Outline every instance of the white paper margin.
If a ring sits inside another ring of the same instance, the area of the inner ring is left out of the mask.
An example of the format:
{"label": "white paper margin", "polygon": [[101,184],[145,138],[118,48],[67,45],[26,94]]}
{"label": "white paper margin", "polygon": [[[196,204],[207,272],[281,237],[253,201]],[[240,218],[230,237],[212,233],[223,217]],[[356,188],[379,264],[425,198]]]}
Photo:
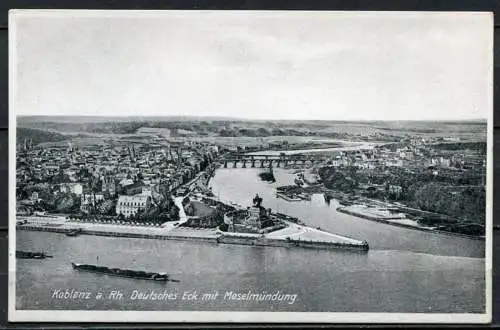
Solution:
{"label": "white paper margin", "polygon": [[[324,312],[238,312],[172,311],[84,311],[70,310],[66,311],[52,310],[15,310],[16,296],[16,261],[15,257],[16,245],[16,201],[16,106],[15,102],[16,88],[16,17],[62,17],[74,16],[81,17],[124,17],[178,15],[188,15],[196,11],[86,10],[26,10],[10,9],[9,14],[9,182],[9,241],[8,318],[9,322],[117,322],[172,323],[184,322],[191,323],[219,323],[223,322],[240,323],[408,323],[428,323],[479,324],[490,323],[492,316],[492,247],[493,213],[493,146],[493,38],[494,16],[492,12],[438,12],[442,15],[481,15],[490,22],[491,29],[483,32],[489,34],[490,66],[489,88],[486,93],[490,110],[487,125],[487,166],[485,262],[485,294],[486,306],[484,314],[474,313],[428,313],[346,313]],[[423,15],[418,12],[370,12],[334,11],[338,13],[365,15]],[[333,12],[272,11],[273,14],[279,13],[287,16],[296,15],[327,15]],[[272,13],[269,11],[230,11],[242,15],[250,15]],[[220,11],[202,11],[206,15],[216,14]]]}

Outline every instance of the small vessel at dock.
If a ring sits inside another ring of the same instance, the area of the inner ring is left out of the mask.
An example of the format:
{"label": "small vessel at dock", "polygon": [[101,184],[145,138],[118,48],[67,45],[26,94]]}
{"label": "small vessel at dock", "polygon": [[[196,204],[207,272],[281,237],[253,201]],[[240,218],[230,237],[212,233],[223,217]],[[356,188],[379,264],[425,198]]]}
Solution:
{"label": "small vessel at dock", "polygon": [[82,230],[80,227],[79,229],[75,229],[71,230],[65,234],[67,235],[65,236],[69,236],[74,237],[79,235],[82,231]]}
{"label": "small vessel at dock", "polygon": [[276,181],[273,170],[272,166],[270,166],[268,171],[266,171],[259,173],[259,177],[260,177],[262,181],[266,181],[272,183],[276,182]]}
{"label": "small vessel at dock", "polygon": [[39,259],[52,258],[52,256],[45,254],[47,253],[41,252],[36,252],[20,251],[16,251],[16,258],[23,259]]}
{"label": "small vessel at dock", "polygon": [[177,280],[169,279],[169,275],[165,273],[149,272],[132,270],[116,268],[110,268],[102,266],[93,265],[87,264],[82,264],[72,263],[72,268],[81,271],[103,274],[113,276],[131,278],[138,279],[167,282],[168,281],[176,282],[180,282]]}
{"label": "small vessel at dock", "polygon": [[311,195],[306,193],[299,193],[297,196],[303,200],[310,201],[311,199]]}
{"label": "small vessel at dock", "polygon": [[289,196],[283,193],[277,193],[276,196],[290,202],[295,201],[300,201],[303,199],[293,196]]}

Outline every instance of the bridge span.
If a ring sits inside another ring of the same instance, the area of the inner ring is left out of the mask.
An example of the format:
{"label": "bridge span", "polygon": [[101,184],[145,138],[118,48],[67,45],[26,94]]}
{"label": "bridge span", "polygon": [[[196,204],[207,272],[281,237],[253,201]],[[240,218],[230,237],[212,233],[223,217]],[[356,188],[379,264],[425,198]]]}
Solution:
{"label": "bridge span", "polygon": [[222,158],[219,162],[221,163],[221,167],[226,168],[253,168],[278,167],[293,165],[303,165],[303,166],[323,163],[329,159],[323,156],[320,157],[307,155],[232,155]]}

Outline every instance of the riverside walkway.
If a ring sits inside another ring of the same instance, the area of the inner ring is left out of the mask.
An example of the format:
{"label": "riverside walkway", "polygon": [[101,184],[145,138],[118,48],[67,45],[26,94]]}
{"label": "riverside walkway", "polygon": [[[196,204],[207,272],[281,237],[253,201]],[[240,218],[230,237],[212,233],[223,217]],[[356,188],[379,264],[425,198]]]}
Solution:
{"label": "riverside walkway", "polygon": [[[71,221],[62,216],[58,217],[17,217],[24,222],[17,225],[17,230],[41,231],[65,233],[75,230],[81,230],[81,235],[113,236],[118,237],[183,240],[190,241],[201,241],[226,244],[228,236],[236,238],[242,236],[235,233],[221,232],[215,229],[196,229],[176,226],[173,222],[168,222],[159,227],[154,227],[119,224],[94,223],[77,221]],[[284,247],[288,241],[300,242],[311,244],[315,243],[340,247],[347,246],[363,247],[366,243],[362,241],[326,232],[316,229],[287,222],[288,227],[265,234],[257,235],[253,235],[255,240],[259,240],[259,245],[264,246],[268,245],[273,247],[274,242],[281,242]],[[238,244],[238,242],[232,241],[228,244]],[[239,242],[243,245],[249,245],[244,242]]]}
{"label": "riverside walkway", "polygon": [[292,223],[288,223],[288,227],[278,231],[272,232],[266,235],[267,238],[278,239],[284,239],[288,238],[296,240],[315,241],[319,241],[327,243],[331,242],[332,243],[358,244],[362,244],[362,241],[347,237],[338,235],[328,232],[304,226],[300,226]]}

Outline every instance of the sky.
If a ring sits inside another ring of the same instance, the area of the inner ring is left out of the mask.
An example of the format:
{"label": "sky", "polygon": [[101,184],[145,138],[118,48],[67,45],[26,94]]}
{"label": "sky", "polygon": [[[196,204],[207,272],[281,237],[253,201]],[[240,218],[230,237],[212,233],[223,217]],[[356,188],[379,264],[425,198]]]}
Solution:
{"label": "sky", "polygon": [[491,15],[484,13],[282,12],[175,11],[157,12],[17,11],[10,18],[11,61],[14,110],[17,115],[173,116],[215,116],[257,119],[376,120],[453,120],[487,118],[492,111],[492,49],[493,21]]}

